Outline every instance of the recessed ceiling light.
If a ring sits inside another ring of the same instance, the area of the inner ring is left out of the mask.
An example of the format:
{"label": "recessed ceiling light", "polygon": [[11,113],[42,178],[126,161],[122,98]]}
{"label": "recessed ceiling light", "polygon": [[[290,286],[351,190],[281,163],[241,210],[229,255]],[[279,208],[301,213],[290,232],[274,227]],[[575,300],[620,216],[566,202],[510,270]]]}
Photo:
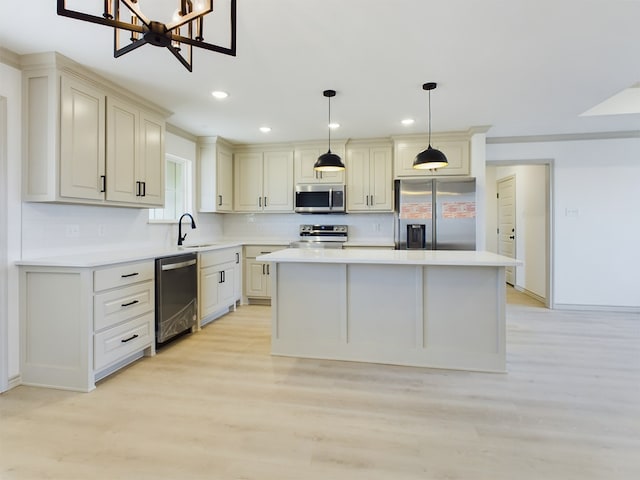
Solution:
{"label": "recessed ceiling light", "polygon": [[271,128],[267,126],[262,126],[264,127],[260,127],[259,130],[264,133],[269,133],[271,130]]}
{"label": "recessed ceiling light", "polygon": [[402,124],[406,126],[411,125],[416,122],[415,121],[415,120],[411,118],[406,118],[401,121]]}
{"label": "recessed ceiling light", "polygon": [[336,129],[340,127],[340,124],[338,123],[330,123],[329,125],[328,123],[328,128],[332,129]]}
{"label": "recessed ceiling light", "polygon": [[228,93],[223,91],[213,91],[212,94],[213,97],[217,99],[224,99],[228,97]]}

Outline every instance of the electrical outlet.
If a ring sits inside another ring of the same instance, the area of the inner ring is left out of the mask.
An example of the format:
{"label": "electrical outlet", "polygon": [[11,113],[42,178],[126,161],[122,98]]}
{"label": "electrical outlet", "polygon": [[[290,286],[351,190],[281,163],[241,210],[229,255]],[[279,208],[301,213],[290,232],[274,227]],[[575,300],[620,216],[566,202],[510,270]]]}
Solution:
{"label": "electrical outlet", "polygon": [[98,236],[100,237],[104,237],[106,234],[106,228],[104,224],[99,224],[98,227]]}

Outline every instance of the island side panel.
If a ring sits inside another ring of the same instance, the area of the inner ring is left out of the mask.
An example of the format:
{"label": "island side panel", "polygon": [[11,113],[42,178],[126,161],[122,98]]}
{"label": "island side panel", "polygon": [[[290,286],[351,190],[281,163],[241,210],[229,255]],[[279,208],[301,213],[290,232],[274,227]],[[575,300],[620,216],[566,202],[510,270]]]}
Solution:
{"label": "island side panel", "polygon": [[425,266],[424,271],[424,344],[433,366],[458,369],[502,372],[506,371],[505,340],[505,300],[504,267],[472,266]]}
{"label": "island side panel", "polygon": [[413,364],[420,363],[422,340],[422,267],[407,265],[349,264],[348,270],[347,316],[348,328],[348,349],[345,353],[344,358],[364,361],[403,364]]}
{"label": "island side panel", "polygon": [[319,358],[331,358],[337,354],[346,341],[346,264],[277,263],[276,273],[273,284],[272,299],[272,354]]}

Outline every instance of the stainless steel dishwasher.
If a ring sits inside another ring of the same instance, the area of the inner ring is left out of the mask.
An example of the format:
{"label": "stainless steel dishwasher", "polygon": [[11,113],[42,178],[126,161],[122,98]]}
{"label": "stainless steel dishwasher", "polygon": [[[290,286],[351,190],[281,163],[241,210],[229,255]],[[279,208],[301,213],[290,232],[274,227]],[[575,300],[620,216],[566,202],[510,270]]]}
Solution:
{"label": "stainless steel dishwasher", "polygon": [[178,336],[191,330],[197,320],[197,253],[189,253],[167,257],[157,258],[155,271],[156,275],[155,291],[156,311],[156,346],[162,346]]}

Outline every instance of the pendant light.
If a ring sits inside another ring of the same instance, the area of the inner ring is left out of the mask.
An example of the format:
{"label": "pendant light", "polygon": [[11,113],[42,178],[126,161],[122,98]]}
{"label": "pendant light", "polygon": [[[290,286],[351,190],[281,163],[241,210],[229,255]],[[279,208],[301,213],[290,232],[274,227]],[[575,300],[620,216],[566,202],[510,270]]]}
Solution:
{"label": "pendant light", "polygon": [[[319,156],[314,165],[314,170],[322,172],[335,171],[340,171],[345,169],[345,166],[341,159],[338,155],[331,152],[330,148],[331,128],[329,127],[329,145],[328,152]],[[331,98],[336,95],[336,90],[324,90],[323,95],[328,98],[329,110],[329,125],[331,124],[331,110],[330,106]]]}
{"label": "pendant light", "polygon": [[435,169],[445,167],[448,165],[448,161],[444,153],[439,150],[432,148],[431,143],[431,90],[435,89],[437,85],[435,82],[430,82],[423,84],[423,90],[429,91],[428,100],[428,148],[418,154],[414,160],[413,165],[413,169]]}

